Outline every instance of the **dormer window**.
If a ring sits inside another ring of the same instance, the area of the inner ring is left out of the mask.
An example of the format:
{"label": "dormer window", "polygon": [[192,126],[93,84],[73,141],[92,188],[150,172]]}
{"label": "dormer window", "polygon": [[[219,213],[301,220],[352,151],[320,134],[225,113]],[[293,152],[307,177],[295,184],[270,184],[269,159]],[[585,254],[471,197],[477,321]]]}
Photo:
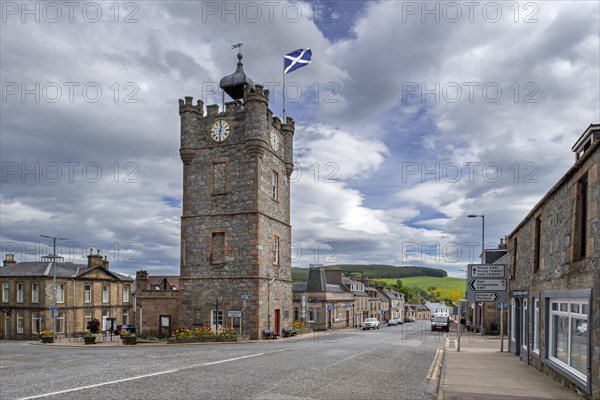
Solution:
{"label": "dormer window", "polygon": [[600,124],[595,125],[590,125],[577,141],[572,148],[572,150],[576,156],[576,160],[578,160],[591,148],[593,144],[600,141]]}

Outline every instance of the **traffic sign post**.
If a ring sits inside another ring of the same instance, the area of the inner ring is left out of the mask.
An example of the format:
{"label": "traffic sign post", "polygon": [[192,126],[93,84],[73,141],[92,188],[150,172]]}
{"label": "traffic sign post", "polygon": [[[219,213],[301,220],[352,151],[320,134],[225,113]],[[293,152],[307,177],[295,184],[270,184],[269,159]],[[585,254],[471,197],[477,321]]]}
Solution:
{"label": "traffic sign post", "polygon": [[468,270],[467,299],[470,302],[497,302],[504,303],[508,302],[507,264],[468,264]]}
{"label": "traffic sign post", "polygon": [[468,271],[467,298],[468,302],[488,302],[501,303],[500,322],[501,339],[500,342],[500,351],[503,352],[504,332],[503,319],[504,321],[504,303],[508,303],[508,284],[507,280],[508,276],[508,268],[507,264],[468,264]]}

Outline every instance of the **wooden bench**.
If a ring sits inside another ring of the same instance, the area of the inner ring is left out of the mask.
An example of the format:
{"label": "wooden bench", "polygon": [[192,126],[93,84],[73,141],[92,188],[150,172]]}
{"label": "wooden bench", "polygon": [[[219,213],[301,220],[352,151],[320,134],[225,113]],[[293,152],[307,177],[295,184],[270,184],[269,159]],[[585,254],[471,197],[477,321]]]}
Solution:
{"label": "wooden bench", "polygon": [[292,329],[293,328],[288,327],[284,327],[282,330],[282,333],[283,337],[291,337],[295,336],[297,332]]}
{"label": "wooden bench", "polygon": [[273,331],[268,329],[265,329],[263,332],[263,336],[265,340],[270,339],[277,339],[279,335],[279,333]]}

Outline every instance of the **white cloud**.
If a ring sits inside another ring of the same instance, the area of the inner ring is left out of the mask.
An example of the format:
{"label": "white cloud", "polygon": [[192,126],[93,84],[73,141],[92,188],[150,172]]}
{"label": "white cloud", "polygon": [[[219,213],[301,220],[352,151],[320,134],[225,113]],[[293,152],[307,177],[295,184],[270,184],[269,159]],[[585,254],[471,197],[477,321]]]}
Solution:
{"label": "white cloud", "polygon": [[[180,209],[173,206],[182,195],[177,100],[188,95],[220,103],[220,96],[209,93],[221,77],[234,71],[236,59],[231,44],[243,41],[244,68],[255,82],[273,85],[271,107],[276,115],[281,107],[280,80],[283,53],[309,46],[313,49],[313,64],[286,77],[301,87],[301,98],[287,107],[297,124],[295,143],[297,168],[292,199],[293,236],[305,249],[298,266],[314,261],[314,241],[336,242],[335,259],[350,262],[423,262],[423,250],[407,258],[401,252],[408,244],[463,243],[478,237],[478,225],[464,215],[485,212],[487,237],[496,239],[508,233],[574,161],[569,147],[589,123],[600,121],[598,3],[581,1],[537,3],[537,23],[523,24],[524,9],[515,24],[513,11],[504,2],[502,18],[496,23],[485,22],[478,8],[472,23],[463,7],[463,18],[455,24],[407,14],[406,2],[369,2],[354,15],[342,1],[338,18],[357,18],[339,26],[315,23],[310,3],[300,2],[302,18],[293,22],[280,13],[287,3],[279,3],[271,21],[267,12],[256,22],[206,12],[201,3],[171,2],[140,2],[137,24],[114,23],[110,17],[92,25],[80,19],[73,23],[22,23],[19,15],[3,24],[1,70],[4,82],[25,83],[28,88],[58,82],[64,93],[57,103],[18,94],[1,101],[1,150],[3,166],[45,167],[51,163],[80,163],[73,182],[64,177],[55,183],[17,175],[2,176],[2,252],[6,243],[29,245],[39,240],[39,232],[73,238],[83,247],[95,241],[112,257],[115,268],[130,272],[148,266],[158,273],[178,273]],[[461,179],[421,177],[421,170],[434,168],[438,162],[441,169],[455,162],[463,168]],[[91,184],[80,171],[88,163],[99,163],[103,173],[101,181]],[[481,87],[492,82],[502,87],[502,99],[494,103],[482,97]],[[86,83],[95,83],[102,88],[102,98],[93,103],[83,98],[81,90]],[[501,167],[502,178],[494,182],[480,172],[490,162]],[[408,85],[435,90],[439,82],[439,95],[407,94]],[[417,174],[403,178],[401,169],[412,161],[421,169]],[[448,96],[454,82],[463,90],[461,99],[453,103]],[[125,183],[129,163],[134,163],[137,182]],[[464,163],[479,163],[476,175],[469,179]],[[478,82],[473,102],[469,100],[467,82]],[[78,82],[72,103],[65,82]],[[443,258],[431,261],[453,270],[455,263]],[[136,251],[124,249],[131,241],[138,246]],[[336,39],[324,36],[326,30],[335,31]],[[124,263],[126,257],[138,259],[139,263]],[[115,164],[120,175],[114,183]],[[525,103],[527,95],[538,103]],[[123,102],[128,95],[137,102]]]}

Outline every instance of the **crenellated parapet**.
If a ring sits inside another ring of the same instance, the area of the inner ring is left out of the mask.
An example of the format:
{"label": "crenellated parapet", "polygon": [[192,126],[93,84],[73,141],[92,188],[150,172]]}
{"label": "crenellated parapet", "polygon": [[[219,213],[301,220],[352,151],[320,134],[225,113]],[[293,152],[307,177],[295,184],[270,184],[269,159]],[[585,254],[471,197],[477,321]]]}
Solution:
{"label": "crenellated parapet", "polygon": [[286,173],[289,179],[294,169],[293,156],[293,138],[295,131],[295,125],[293,119],[287,116],[285,124],[281,125],[281,131],[284,137],[284,158]]}

